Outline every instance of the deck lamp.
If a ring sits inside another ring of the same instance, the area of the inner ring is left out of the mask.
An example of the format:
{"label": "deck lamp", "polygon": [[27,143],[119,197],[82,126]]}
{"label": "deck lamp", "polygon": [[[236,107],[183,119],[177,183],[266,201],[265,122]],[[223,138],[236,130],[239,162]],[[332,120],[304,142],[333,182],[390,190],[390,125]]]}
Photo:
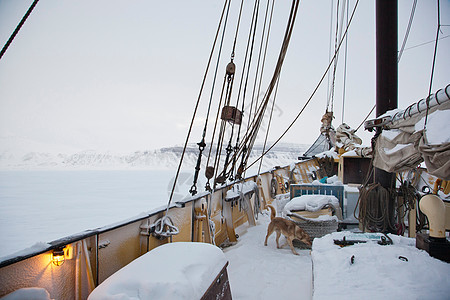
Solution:
{"label": "deck lamp", "polygon": [[52,256],[52,260],[53,264],[57,266],[61,266],[64,263],[65,259],[64,248],[58,248],[54,250],[53,251]]}

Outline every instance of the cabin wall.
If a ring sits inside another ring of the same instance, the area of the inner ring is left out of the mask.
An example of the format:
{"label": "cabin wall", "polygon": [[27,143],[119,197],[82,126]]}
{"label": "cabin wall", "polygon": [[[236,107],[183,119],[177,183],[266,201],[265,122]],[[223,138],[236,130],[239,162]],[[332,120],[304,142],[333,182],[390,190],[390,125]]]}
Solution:
{"label": "cabin wall", "polygon": [[[152,212],[149,216],[88,232],[79,236],[64,238],[56,242],[65,246],[65,262],[58,267],[52,263],[52,249],[42,253],[37,253],[30,257],[16,262],[4,263],[0,266],[0,297],[21,288],[37,287],[44,288],[48,291],[52,299],[86,299],[93,288],[107,279],[110,275],[145,253],[163,244],[170,242],[169,238],[157,238],[147,229],[165,214],[165,209]],[[248,210],[237,202],[228,202],[224,200],[227,192],[232,186],[225,186],[216,190],[213,194],[200,195],[180,204],[174,205],[170,208],[168,215],[181,232],[172,237],[172,242],[209,242],[218,245],[228,241],[233,242],[237,240],[235,229],[244,224],[255,224],[254,209],[256,198],[254,194],[250,200]],[[277,169],[246,179],[257,182],[262,209],[274,200],[271,193],[271,184],[276,180],[276,194],[287,192],[285,183],[298,182],[310,182],[319,166],[316,160],[299,162],[295,165]],[[214,225],[210,228],[210,219]]]}

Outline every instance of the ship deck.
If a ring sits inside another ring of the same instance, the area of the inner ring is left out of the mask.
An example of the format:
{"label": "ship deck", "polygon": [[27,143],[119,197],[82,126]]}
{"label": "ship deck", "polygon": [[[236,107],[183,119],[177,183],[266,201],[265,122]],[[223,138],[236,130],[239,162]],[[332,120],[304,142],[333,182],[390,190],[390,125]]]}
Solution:
{"label": "ship deck", "polygon": [[[235,231],[240,237],[237,244],[223,250],[229,262],[228,268],[228,272],[232,295],[233,299],[312,299],[312,266],[310,250],[295,248],[300,255],[294,255],[287,244],[283,249],[277,249],[275,239],[276,235],[274,232],[269,238],[267,247],[263,246],[267,228],[270,221],[270,216],[266,214],[259,216],[255,226],[250,227],[246,226],[242,226]],[[279,243],[284,243],[283,236]]]}

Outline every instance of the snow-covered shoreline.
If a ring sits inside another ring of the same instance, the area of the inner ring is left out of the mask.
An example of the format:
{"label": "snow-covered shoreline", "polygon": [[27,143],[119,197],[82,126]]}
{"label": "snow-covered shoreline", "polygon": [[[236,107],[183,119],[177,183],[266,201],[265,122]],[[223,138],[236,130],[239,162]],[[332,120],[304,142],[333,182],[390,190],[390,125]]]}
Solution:
{"label": "snow-covered shoreline", "polygon": [[[141,150],[126,152],[103,151],[89,150],[70,152],[29,151],[0,150],[0,170],[129,170],[172,170],[177,168],[183,147],[168,147],[154,150]],[[275,165],[286,165],[297,159],[308,147],[308,145],[303,145],[283,144],[276,147],[263,159],[263,168],[271,168]],[[198,146],[194,145],[189,145],[184,158],[183,165],[188,168],[194,169],[198,156]],[[250,160],[258,158],[262,151],[262,146],[256,145],[254,150],[251,155]]]}

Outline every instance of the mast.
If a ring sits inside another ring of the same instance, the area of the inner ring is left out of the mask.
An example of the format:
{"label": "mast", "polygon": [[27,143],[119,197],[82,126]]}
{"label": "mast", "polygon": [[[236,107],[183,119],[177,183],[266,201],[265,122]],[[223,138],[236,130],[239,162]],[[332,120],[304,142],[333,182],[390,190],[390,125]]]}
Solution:
{"label": "mast", "polygon": [[[377,0],[376,3],[376,116],[378,117],[388,111],[398,107],[398,65],[397,61],[398,51],[398,5],[397,0]],[[375,182],[380,183],[381,186],[389,190],[395,183],[395,174],[387,172],[381,169],[375,168]],[[388,208],[388,214],[392,224],[394,224],[394,199],[391,197]],[[376,137],[381,132],[381,128],[377,128],[377,132]],[[394,227],[388,230],[393,231]]]}

